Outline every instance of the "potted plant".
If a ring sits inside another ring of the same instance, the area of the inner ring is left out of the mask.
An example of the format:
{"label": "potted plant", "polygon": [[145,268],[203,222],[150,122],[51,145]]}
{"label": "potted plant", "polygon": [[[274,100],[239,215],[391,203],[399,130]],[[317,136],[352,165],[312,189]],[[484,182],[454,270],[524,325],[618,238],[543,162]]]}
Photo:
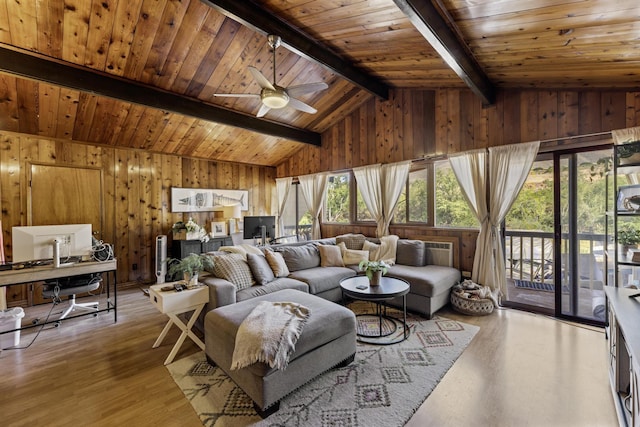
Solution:
{"label": "potted plant", "polygon": [[371,286],[378,286],[380,283],[381,277],[387,273],[389,265],[383,261],[370,261],[364,260],[359,263],[359,270],[364,272],[368,278]]}
{"label": "potted plant", "polygon": [[172,258],[168,259],[169,270],[168,271],[169,275],[173,277],[182,277],[191,286],[196,285],[198,280],[198,273],[205,269],[213,269],[213,262],[212,257],[205,254],[195,254],[193,253],[181,259],[176,259]]}
{"label": "potted plant", "polygon": [[173,236],[174,240],[200,240],[204,242],[208,241],[209,237],[206,232],[205,227],[202,227],[199,225],[190,217],[186,223],[179,221],[173,224],[172,228]]}
{"label": "potted plant", "polygon": [[640,230],[631,224],[625,224],[619,227],[617,235],[617,240],[621,250],[621,255],[626,255],[630,248],[637,248],[640,241]]}

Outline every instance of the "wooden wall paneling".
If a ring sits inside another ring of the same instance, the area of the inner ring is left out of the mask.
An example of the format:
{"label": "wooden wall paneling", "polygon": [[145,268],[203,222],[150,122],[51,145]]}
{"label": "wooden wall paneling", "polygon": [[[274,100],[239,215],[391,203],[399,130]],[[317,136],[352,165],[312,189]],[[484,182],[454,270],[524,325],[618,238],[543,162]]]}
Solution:
{"label": "wooden wall paneling", "polygon": [[[504,107],[502,112],[504,119],[503,127],[501,129],[503,136],[502,144],[506,145],[521,142],[521,128],[522,124],[521,105],[521,92],[514,93],[505,93],[504,102]],[[496,145],[494,142],[492,145]]]}
{"label": "wooden wall paneling", "polygon": [[392,90],[388,101],[383,101],[376,99],[375,133],[374,163],[388,163],[388,156],[392,148],[393,140],[393,129],[391,123],[393,117],[392,110],[392,100],[396,93]]}
{"label": "wooden wall paneling", "polygon": [[101,163],[103,174],[103,199],[104,203],[103,212],[103,223],[102,238],[105,243],[111,244],[115,252],[116,248],[115,244],[116,240],[116,206],[117,202],[116,183],[116,153],[114,149],[110,148],[101,148]]}
{"label": "wooden wall paneling", "polygon": [[18,115],[19,123],[18,130],[23,133],[38,134],[38,122],[37,117],[39,113],[37,100],[38,98],[38,83],[30,80],[21,79],[17,79],[16,83],[18,110]]}
{"label": "wooden wall paneling", "polygon": [[124,76],[130,79],[137,80],[141,78],[155,35],[160,24],[160,15],[157,11],[164,10],[167,0],[157,0],[151,1],[145,0],[141,6],[139,18],[136,25],[130,51],[130,55],[127,60],[124,70]]}
{"label": "wooden wall paneling", "polygon": [[346,132],[351,147],[351,151],[349,159],[350,161],[349,165],[360,165],[361,146],[366,144],[359,137],[360,131],[359,129],[360,125],[360,121],[361,109],[357,109],[348,116],[349,118],[348,127],[346,128]]}
{"label": "wooden wall paneling", "polygon": [[332,159],[330,170],[335,171],[340,169],[344,167],[344,152],[345,146],[343,137],[344,121],[337,126],[332,127],[331,133],[329,158]]}
{"label": "wooden wall paneling", "polygon": [[104,70],[106,65],[107,55],[106,55],[110,42],[117,4],[101,1],[97,2],[93,1],[91,7],[91,14],[87,36],[87,41],[85,55],[85,64],[93,68],[100,70]]}
{"label": "wooden wall paneling", "polygon": [[[9,13],[6,2],[2,2],[4,3],[0,3],[0,28],[9,28]],[[10,32],[6,31],[0,31],[0,42],[2,43],[11,44],[11,36]]]}
{"label": "wooden wall paneling", "polygon": [[459,134],[460,146],[460,151],[475,149],[477,145],[475,138],[476,121],[474,99],[475,97],[471,92],[465,91],[461,91],[459,96],[460,102]]}
{"label": "wooden wall paneling", "polygon": [[558,137],[564,137],[580,135],[579,122],[579,104],[580,100],[578,92],[570,91],[560,91],[558,94]]}
{"label": "wooden wall paneling", "polygon": [[598,132],[602,130],[602,121],[601,100],[602,92],[579,92],[579,101],[578,134],[583,135]]}
{"label": "wooden wall paneling", "polygon": [[88,25],[90,21],[91,5],[91,1],[82,1],[74,3],[74,7],[65,7],[63,23],[62,22],[63,34],[62,59],[69,62],[84,64],[87,40],[88,36]]}
{"label": "wooden wall paneling", "polygon": [[416,148],[419,146],[414,139],[413,117],[421,114],[412,108],[414,104],[414,99],[422,94],[415,93],[419,91],[405,91],[399,111],[402,115],[402,120],[401,118],[403,137],[402,151],[400,154],[400,159],[410,159],[419,157],[422,155],[416,153]]}
{"label": "wooden wall paneling", "polygon": [[163,183],[163,205],[167,205],[163,213],[166,213],[167,218],[164,222],[165,228],[163,232],[171,236],[171,228],[174,223],[180,220],[183,220],[183,215],[180,213],[175,213],[171,212],[171,187],[182,187],[183,162],[181,158],[176,156],[163,156],[163,167],[162,171]]}
{"label": "wooden wall paneling", "polygon": [[79,91],[72,90],[64,88],[60,88],[59,95],[58,118],[56,121],[56,133],[54,136],[58,138],[70,139],[72,138],[76,114],[79,102]]}
{"label": "wooden wall paneling", "polygon": [[438,152],[441,153],[453,153],[466,150],[467,145],[461,139],[460,131],[461,125],[461,113],[462,109],[461,100],[461,90],[452,90],[447,92],[447,111],[448,115],[447,126],[447,136],[446,145],[440,148]]}
{"label": "wooden wall paneling", "polygon": [[127,202],[126,211],[128,212],[127,219],[127,241],[129,249],[129,270],[128,281],[137,281],[140,277],[139,269],[143,266],[141,259],[143,233],[142,226],[142,221],[143,215],[140,209],[140,202],[142,194],[140,171],[141,169],[141,152],[134,150],[128,150],[126,157],[127,193]]}
{"label": "wooden wall paneling", "polygon": [[392,143],[387,163],[402,161],[404,154],[404,148],[405,142],[404,138],[405,134],[404,123],[404,98],[407,91],[399,90],[394,92],[394,97],[390,100],[392,109],[391,126],[392,134],[391,139]]}
{"label": "wooden wall paneling", "polygon": [[140,192],[137,209],[140,213],[140,218],[138,222],[139,238],[139,252],[138,277],[136,281],[140,282],[147,278],[154,277],[155,241],[155,224],[156,210],[153,203],[158,197],[154,183],[154,178],[152,172],[154,165],[153,154],[144,151],[140,151],[139,161],[140,165],[138,169],[140,185],[139,183]]}
{"label": "wooden wall paneling", "polygon": [[[411,158],[418,158],[431,153],[434,151],[435,137],[435,129],[427,130],[426,125],[428,117],[435,117],[435,100],[434,93],[430,91],[425,91],[413,90],[409,98],[411,102],[407,105],[410,112],[407,117],[410,122],[411,130],[409,131],[411,136],[410,140],[411,144],[405,144],[405,155],[411,155]],[[411,153],[407,152],[412,145],[413,149]],[[432,105],[428,104],[431,99]]]}
{"label": "wooden wall paneling", "polygon": [[114,218],[116,232],[114,242],[114,252],[119,261],[117,273],[120,281],[126,281],[130,280],[130,273],[132,266],[130,260],[129,224],[129,197],[135,197],[134,193],[129,193],[128,172],[128,150],[120,149],[115,149],[115,163],[114,167],[115,173],[115,182],[116,196],[114,206],[115,215]]}
{"label": "wooden wall paneling", "polygon": [[498,145],[503,145],[504,136],[503,129],[505,125],[504,110],[504,99],[506,95],[504,91],[498,91],[496,95],[497,102],[490,106],[482,108],[487,118],[487,127],[488,125],[487,134],[488,135],[487,142],[487,146]]}
{"label": "wooden wall paneling", "polygon": [[538,125],[539,121],[538,116],[539,109],[538,104],[538,91],[529,90],[525,91],[522,91],[520,101],[521,108],[520,109],[520,134],[518,138],[518,142],[523,142],[537,140],[539,135],[538,130]]}
{"label": "wooden wall paneling", "polygon": [[626,101],[626,111],[625,115],[626,119],[625,123],[625,127],[632,127],[637,125],[640,121],[640,92],[635,92],[633,93],[627,93],[625,97]]}
{"label": "wooden wall paneling", "polygon": [[626,119],[624,112],[626,109],[626,97],[624,92],[617,91],[615,92],[601,92],[601,108],[602,118],[601,127],[604,131],[616,129],[620,129],[625,127]]}
{"label": "wooden wall paneling", "polygon": [[8,21],[8,28],[11,34],[11,42],[26,49],[36,51],[38,46],[36,45],[38,39],[35,35],[38,29],[37,22],[37,8],[35,0],[30,1],[8,2],[6,6],[9,18]]}
{"label": "wooden wall paneling", "polygon": [[122,123],[122,127],[118,128],[118,133],[113,136],[118,139],[120,143],[128,147],[134,147],[134,142],[133,137],[144,112],[144,108],[135,104],[131,104],[127,112],[126,117]]}
{"label": "wooden wall paneling", "polygon": [[[184,2],[168,1],[165,6],[161,16],[157,32],[150,47],[150,51],[147,57],[145,66],[143,68],[141,77],[143,82],[151,83],[164,67],[164,61],[172,47],[172,42],[175,38],[182,28],[182,23],[188,8],[190,2]],[[195,31],[195,27],[189,27],[185,29],[188,32]]]}
{"label": "wooden wall paneling", "polygon": [[[12,102],[13,99],[17,99],[17,94],[16,79],[12,76],[0,74],[0,117],[2,117],[3,122],[3,126],[6,130],[15,132],[19,131],[19,116],[17,103]],[[0,10],[3,8],[0,4]]]}
{"label": "wooden wall paneling", "polygon": [[353,127],[353,115],[349,115],[344,118],[344,125],[340,127],[342,131],[342,137],[344,141],[344,167],[346,167],[353,164],[353,135],[352,131]]}
{"label": "wooden wall paneling", "polygon": [[118,2],[114,20],[111,42],[108,47],[106,57],[106,69],[110,73],[120,76],[124,75],[126,62],[130,55],[130,51],[132,47],[134,35],[136,34],[137,19],[131,18],[140,16],[140,11],[142,6],[143,0],[128,0]]}
{"label": "wooden wall paneling", "polygon": [[[93,141],[111,145],[115,145],[114,134],[120,127],[122,122],[126,116],[127,109],[121,108],[124,103],[110,98],[101,98],[97,100],[94,112],[94,117],[92,126],[88,134],[86,141]],[[125,115],[120,114],[125,111]]]}
{"label": "wooden wall paneling", "polygon": [[64,19],[64,2],[48,2],[36,8],[37,17],[38,49],[42,54],[53,57],[60,57],[62,53],[63,28],[60,24]]}
{"label": "wooden wall paneling", "polygon": [[76,125],[74,128],[73,139],[79,141],[89,141],[89,134],[95,117],[95,113],[97,106],[97,96],[83,92],[80,92],[76,120]]}
{"label": "wooden wall paneling", "polygon": [[57,135],[57,119],[59,116],[58,109],[60,104],[59,100],[60,92],[60,87],[59,87],[42,83],[39,86],[38,93],[39,115],[37,116],[38,122],[38,134],[43,135]]}
{"label": "wooden wall paneling", "polygon": [[555,91],[540,91],[538,94],[538,106],[539,110],[538,115],[538,132],[536,140],[543,140],[557,138],[558,132],[558,119],[557,115],[558,105],[558,93]]}

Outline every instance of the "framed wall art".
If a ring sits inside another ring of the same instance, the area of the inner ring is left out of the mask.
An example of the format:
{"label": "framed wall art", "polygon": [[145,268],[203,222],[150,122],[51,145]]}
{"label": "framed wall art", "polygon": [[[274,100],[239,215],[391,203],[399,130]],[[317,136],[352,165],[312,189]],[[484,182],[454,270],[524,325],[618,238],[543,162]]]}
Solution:
{"label": "framed wall art", "polygon": [[248,190],[234,190],[212,189],[189,188],[171,187],[171,212],[197,212],[214,211],[221,207],[239,204],[242,211],[248,210]]}
{"label": "framed wall art", "polygon": [[227,231],[227,224],[224,220],[219,222],[211,222],[211,231],[213,235],[213,237],[221,237],[229,235]]}

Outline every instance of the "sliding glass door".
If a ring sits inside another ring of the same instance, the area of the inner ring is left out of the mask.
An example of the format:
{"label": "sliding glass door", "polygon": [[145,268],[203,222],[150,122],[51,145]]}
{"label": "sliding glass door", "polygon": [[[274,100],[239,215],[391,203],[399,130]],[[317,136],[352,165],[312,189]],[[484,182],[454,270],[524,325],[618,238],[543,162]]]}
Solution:
{"label": "sliding glass door", "polygon": [[524,187],[505,220],[505,252],[508,284],[505,299],[507,305],[558,316],[596,322],[601,321],[597,307],[602,298],[605,271],[603,254],[605,207],[605,176],[611,155],[611,149],[564,153],[558,152],[540,156],[535,163]]}

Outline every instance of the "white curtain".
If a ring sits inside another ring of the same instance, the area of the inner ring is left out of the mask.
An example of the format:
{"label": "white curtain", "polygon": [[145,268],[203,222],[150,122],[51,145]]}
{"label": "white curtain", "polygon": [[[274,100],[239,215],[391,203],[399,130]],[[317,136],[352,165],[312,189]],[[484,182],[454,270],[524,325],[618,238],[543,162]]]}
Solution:
{"label": "white curtain", "polygon": [[327,176],[324,172],[318,174],[298,176],[300,188],[307,204],[309,206],[313,220],[312,225],[312,230],[311,239],[321,239],[320,216],[324,202],[327,189]]}
{"label": "white curtain", "polygon": [[640,141],[640,127],[632,127],[630,128],[620,129],[611,131],[612,137],[614,144],[619,145],[636,141]]}
{"label": "white curtain", "polygon": [[480,229],[480,233],[477,239],[471,279],[476,283],[487,285],[485,278],[480,266],[484,265],[490,261],[488,252],[481,250],[481,243],[487,240],[486,236],[488,229],[487,184],[487,154],[486,150],[482,149],[457,154],[449,157],[449,161],[467,202],[481,225]]}
{"label": "white curtain", "polygon": [[[539,141],[489,148],[488,162],[485,161],[487,155],[478,151],[452,156],[450,162],[469,204],[480,221],[480,231],[477,241],[472,274],[472,280],[477,283],[489,286],[503,295],[506,290],[506,274],[500,229],[500,225],[516,198],[528,175],[539,148]],[[487,194],[490,203],[486,204]],[[482,170],[488,170],[488,175]]]}
{"label": "white curtain", "polygon": [[289,193],[292,183],[292,177],[287,177],[285,178],[276,178],[276,192],[278,203],[278,231],[276,236],[285,236],[284,218],[283,217]]}
{"label": "white curtain", "polygon": [[353,169],[354,175],[356,179],[358,187],[365,203],[377,225],[376,236],[381,237],[389,234],[389,226],[398,201],[402,191],[405,187],[411,163],[410,161],[382,165],[377,164],[360,167]]}
{"label": "white curtain", "polygon": [[376,223],[379,224],[383,221],[383,208],[381,202],[383,198],[381,179],[381,164],[375,164],[366,166],[354,168],[353,171],[357,184],[358,189],[362,196],[364,202]]}
{"label": "white curtain", "polygon": [[405,190],[411,162],[408,161],[390,164],[386,164],[382,166],[382,192],[383,196],[382,201],[383,220],[378,222],[377,231],[377,237],[381,237],[389,234],[389,225],[391,221],[400,196],[404,188]]}
{"label": "white curtain", "polygon": [[490,241],[484,244],[484,250],[491,250],[491,263],[487,262],[483,267],[485,278],[492,278],[490,286],[495,290],[499,290],[501,295],[506,295],[506,273],[500,226],[524,184],[537,154],[539,147],[539,140],[528,143],[523,143],[489,148],[489,221],[490,231],[487,237]]}

